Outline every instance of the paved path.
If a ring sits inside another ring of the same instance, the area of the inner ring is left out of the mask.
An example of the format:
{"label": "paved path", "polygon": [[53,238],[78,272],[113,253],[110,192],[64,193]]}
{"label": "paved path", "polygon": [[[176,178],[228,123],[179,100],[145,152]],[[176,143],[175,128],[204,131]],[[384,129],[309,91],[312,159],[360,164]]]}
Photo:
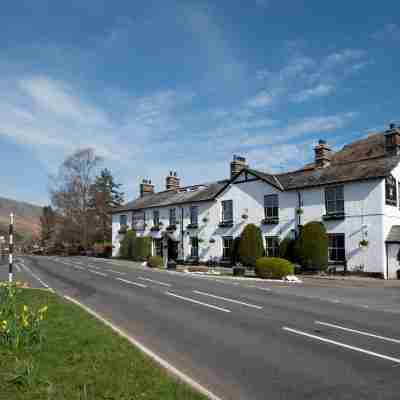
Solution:
{"label": "paved path", "polygon": [[400,316],[397,309],[400,289],[331,285],[319,282],[296,285],[229,281],[154,270],[116,260],[54,257],[25,257],[17,260],[21,273],[37,286],[48,285],[58,292],[79,300],[119,326],[175,366],[224,399],[256,400],[277,399],[398,399],[400,391]]}

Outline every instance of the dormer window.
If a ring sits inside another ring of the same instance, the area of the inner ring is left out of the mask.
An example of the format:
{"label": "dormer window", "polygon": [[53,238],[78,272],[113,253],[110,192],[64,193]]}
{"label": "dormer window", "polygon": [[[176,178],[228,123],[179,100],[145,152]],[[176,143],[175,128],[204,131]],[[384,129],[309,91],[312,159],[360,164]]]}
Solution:
{"label": "dormer window", "polygon": [[386,204],[388,205],[397,206],[397,187],[396,180],[392,175],[388,175],[390,176],[386,177],[385,184]]}

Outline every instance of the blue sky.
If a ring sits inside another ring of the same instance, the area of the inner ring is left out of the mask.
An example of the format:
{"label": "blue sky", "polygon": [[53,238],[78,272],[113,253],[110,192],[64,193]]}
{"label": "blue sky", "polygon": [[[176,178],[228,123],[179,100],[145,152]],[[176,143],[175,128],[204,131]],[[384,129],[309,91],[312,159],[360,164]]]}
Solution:
{"label": "blue sky", "polygon": [[111,168],[129,198],[136,196],[141,178],[152,179],[160,191],[164,186],[164,179],[169,170],[176,170],[185,185],[228,177],[229,162],[233,154],[245,155],[252,167],[270,171],[279,171],[298,167],[313,157],[312,147],[319,138],[325,139],[336,149],[346,142],[384,128],[390,121],[400,121],[400,77],[397,66],[400,60],[400,24],[396,18],[400,11],[399,2],[286,0],[208,1],[108,1],[104,0],[18,1],[2,3],[0,47],[0,156],[1,196],[43,204],[48,203],[48,176],[55,172],[65,156],[79,148],[91,146],[104,158],[104,165]]}

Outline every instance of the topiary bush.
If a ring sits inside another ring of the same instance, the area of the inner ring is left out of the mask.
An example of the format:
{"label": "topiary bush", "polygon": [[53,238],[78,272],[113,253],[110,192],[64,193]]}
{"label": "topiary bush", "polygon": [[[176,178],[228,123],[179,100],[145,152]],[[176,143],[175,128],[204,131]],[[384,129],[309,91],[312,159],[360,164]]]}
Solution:
{"label": "topiary bush", "polygon": [[162,257],[158,256],[153,256],[148,259],[147,265],[152,268],[163,268],[164,266],[164,262]]}
{"label": "topiary bush", "polygon": [[232,254],[232,264],[234,265],[239,262],[239,253],[240,237],[236,237],[233,241]]}
{"label": "topiary bush", "polygon": [[239,259],[242,264],[248,267],[256,267],[256,260],[264,255],[264,249],[262,236],[260,228],[259,228],[253,224],[249,224],[245,226],[240,238],[239,249]]}
{"label": "topiary bush", "polygon": [[146,261],[151,255],[151,245],[152,241],[151,237],[145,236],[143,237],[137,237],[135,241],[135,245],[133,251],[133,259],[136,261]]}
{"label": "topiary bush", "polygon": [[120,250],[119,254],[121,258],[130,259],[134,258],[133,257],[136,239],[136,232],[133,230],[128,230],[125,235],[120,244]]}
{"label": "topiary bush", "polygon": [[303,226],[295,246],[295,253],[297,261],[299,262],[303,269],[325,270],[328,265],[328,237],[324,226],[321,222],[313,221]]}
{"label": "topiary bush", "polygon": [[292,262],[296,262],[295,247],[296,242],[295,240],[288,237],[287,237],[281,241],[279,245],[279,257],[288,260]]}
{"label": "topiary bush", "polygon": [[286,276],[294,274],[294,268],[293,264],[289,261],[281,258],[273,257],[262,257],[257,260],[255,270],[257,276],[262,278],[275,279],[281,279]]}

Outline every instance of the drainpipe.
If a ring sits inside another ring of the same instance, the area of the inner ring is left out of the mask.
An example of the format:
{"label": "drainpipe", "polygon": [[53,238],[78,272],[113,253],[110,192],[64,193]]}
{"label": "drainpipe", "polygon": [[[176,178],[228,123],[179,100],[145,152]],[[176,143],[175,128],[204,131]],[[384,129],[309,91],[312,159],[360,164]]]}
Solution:
{"label": "drainpipe", "polygon": [[184,255],[184,226],[183,228],[184,220],[184,209],[185,208],[181,207],[181,252],[183,262],[185,258]]}
{"label": "drainpipe", "polygon": [[[298,206],[297,208],[298,210],[302,209],[302,202],[301,195],[300,191],[297,191],[298,202]],[[301,214],[297,213],[297,227],[298,233],[300,233],[301,219]]]}

